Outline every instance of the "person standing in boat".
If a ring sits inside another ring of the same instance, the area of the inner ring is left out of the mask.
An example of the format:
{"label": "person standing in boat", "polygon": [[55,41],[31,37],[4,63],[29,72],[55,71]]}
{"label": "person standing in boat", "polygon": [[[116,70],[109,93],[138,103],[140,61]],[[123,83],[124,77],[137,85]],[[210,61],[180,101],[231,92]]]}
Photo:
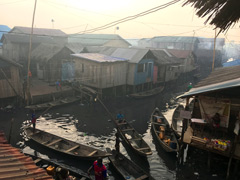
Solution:
{"label": "person standing in boat", "polygon": [[95,176],[95,180],[106,180],[107,178],[107,170],[105,166],[102,162],[102,158],[97,159],[99,160],[94,161],[93,165],[88,169],[88,172],[87,170],[89,177],[90,175],[91,170],[94,170]]}
{"label": "person standing in boat", "polygon": [[33,111],[32,116],[31,122],[33,126],[33,133],[35,131],[36,125],[36,118],[37,120],[35,113],[35,111]]}
{"label": "person standing in boat", "polygon": [[116,119],[119,120],[120,124],[124,119],[124,116],[121,111],[117,114]]}

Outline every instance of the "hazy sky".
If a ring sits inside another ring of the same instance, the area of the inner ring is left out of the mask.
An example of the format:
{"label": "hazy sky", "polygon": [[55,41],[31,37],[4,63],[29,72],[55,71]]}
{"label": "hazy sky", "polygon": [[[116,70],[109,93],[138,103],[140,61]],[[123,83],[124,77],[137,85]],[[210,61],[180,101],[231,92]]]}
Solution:
{"label": "hazy sky", "polygon": [[[34,27],[43,28],[51,28],[60,29],[66,33],[80,33],[109,23],[129,16],[135,15],[142,12],[169,2],[172,0],[37,0],[37,6]],[[198,36],[210,38],[213,38],[215,33],[214,27],[204,23],[206,19],[199,18],[195,15],[196,11],[190,6],[181,7],[184,1],[182,1],[175,4],[142,17],[119,24],[104,30],[92,32],[97,33],[118,34],[124,38],[150,38],[156,36]],[[1,14],[0,19],[0,24],[7,25],[11,28],[15,26],[22,26],[31,27],[33,14],[34,0],[0,0],[0,10]],[[222,34],[218,37],[226,38],[226,42],[233,41],[240,44],[240,31],[239,24],[237,24],[226,33]],[[116,27],[119,27],[118,31]]]}

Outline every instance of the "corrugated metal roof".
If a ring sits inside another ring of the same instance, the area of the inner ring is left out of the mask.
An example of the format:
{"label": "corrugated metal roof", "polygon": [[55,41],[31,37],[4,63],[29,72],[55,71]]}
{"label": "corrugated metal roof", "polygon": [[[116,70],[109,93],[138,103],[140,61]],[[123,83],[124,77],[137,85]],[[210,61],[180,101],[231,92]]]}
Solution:
{"label": "corrugated metal roof", "polygon": [[178,58],[183,59],[187,58],[191,55],[192,51],[190,50],[180,50],[172,49],[168,49],[168,53],[169,52],[174,56]]}
{"label": "corrugated metal roof", "polygon": [[84,51],[85,51],[85,49],[83,45],[79,43],[69,43],[65,46],[67,47],[72,51],[75,53],[80,53]]}
{"label": "corrugated metal roof", "polygon": [[232,67],[228,67],[220,68],[215,70],[206,78],[201,81],[193,88],[188,92],[178,97],[185,97],[203,93],[219,90],[240,86],[240,66],[234,66]]}
{"label": "corrugated metal roof", "polygon": [[32,51],[31,56],[33,59],[34,60],[41,60],[48,61],[50,59],[56,54],[62,50],[65,47],[60,45],[54,44],[49,44],[43,43],[38,46]]}
{"label": "corrugated metal roof", "polygon": [[121,58],[110,56],[105,55],[97,53],[81,53],[79,54],[72,54],[72,56],[85,59],[97,62],[117,62],[122,61],[120,62],[127,61],[127,59]]}
{"label": "corrugated metal roof", "polygon": [[28,180],[32,179],[39,180],[49,180],[53,179],[52,177],[48,175],[44,169],[37,167],[31,158],[27,156],[20,152],[20,150],[11,146],[11,145],[7,144],[6,139],[3,133],[1,131],[0,136],[0,179],[9,180],[17,179],[20,180]]}
{"label": "corrugated metal roof", "polygon": [[[107,54],[114,57],[117,57],[127,59],[129,60],[129,63],[137,63],[141,61],[144,57],[150,50],[149,49],[133,48],[117,48],[117,49],[112,52],[113,53]],[[106,50],[105,52],[103,51],[100,52],[104,54],[106,53],[110,50]]]}
{"label": "corrugated metal roof", "polygon": [[168,53],[168,50],[162,49],[163,50],[157,49],[159,50],[155,49],[152,49],[150,50],[156,58],[156,62],[159,64],[179,64],[179,62],[178,62],[176,57],[172,56],[170,55],[172,54]]}
{"label": "corrugated metal roof", "polygon": [[175,42],[184,43],[192,43],[199,42],[198,38],[194,37],[176,36],[156,36],[158,37],[153,37],[152,40],[154,42],[173,42],[177,43]]}
{"label": "corrugated metal roof", "polygon": [[[54,36],[58,36],[67,37],[67,34],[62,31],[58,29],[54,29],[38,28],[33,28],[33,34],[38,35]],[[29,27],[25,27],[15,26],[10,32],[10,33],[12,32],[28,34],[31,34],[31,28]]]}
{"label": "corrugated metal roof", "polygon": [[118,41],[120,40],[126,42],[126,44],[132,45],[118,35],[114,34],[71,34],[73,35],[69,35],[68,42],[71,43],[77,43],[77,42],[82,44],[86,46],[90,46],[93,45],[98,46],[102,46],[111,40],[115,40]]}
{"label": "corrugated metal roof", "polygon": [[[22,34],[9,33],[7,34],[3,34],[2,39],[1,37],[1,42],[3,42],[4,38],[11,42],[20,43],[29,43],[29,39],[30,35]],[[50,36],[33,35],[32,38],[32,43],[54,43],[58,44],[61,43],[62,45],[63,41],[64,40],[53,38],[48,37]]]}

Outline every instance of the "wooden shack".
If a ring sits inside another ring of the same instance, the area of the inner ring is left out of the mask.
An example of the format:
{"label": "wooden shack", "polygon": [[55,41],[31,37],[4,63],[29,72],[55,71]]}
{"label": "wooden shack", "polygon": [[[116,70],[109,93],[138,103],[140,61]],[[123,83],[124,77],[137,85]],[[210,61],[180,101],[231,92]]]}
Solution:
{"label": "wooden shack", "polygon": [[66,47],[60,45],[54,44],[48,44],[42,43],[32,51],[31,69],[33,76],[35,76],[39,79],[51,83],[58,81],[70,81],[74,79],[74,63],[71,59],[71,55],[73,51]]}
{"label": "wooden shack", "polygon": [[187,106],[189,98],[193,97],[194,103],[193,110],[189,119],[184,121],[182,139],[184,144],[197,148],[205,150],[211,153],[219,154],[226,157],[229,157],[228,175],[232,159],[240,160],[240,135],[239,131],[240,121],[240,72],[240,66],[235,66],[233,67],[228,67],[216,69],[205,79],[201,81],[193,88],[188,92],[180,96],[182,98],[187,98]]}
{"label": "wooden shack", "polygon": [[124,94],[126,82],[127,74],[127,59],[114,57],[101,54],[97,53],[82,53],[78,54],[72,54],[73,59],[75,64],[75,80],[86,86],[90,87],[97,90],[98,92],[104,96],[111,95],[117,96],[123,93]]}
{"label": "wooden shack", "polygon": [[2,57],[0,57],[0,96],[1,102],[0,106],[2,107],[10,104],[13,105],[17,102],[18,97],[24,96],[23,95],[23,88],[22,84],[23,82],[21,78],[21,74],[20,74],[22,66],[15,62]]}

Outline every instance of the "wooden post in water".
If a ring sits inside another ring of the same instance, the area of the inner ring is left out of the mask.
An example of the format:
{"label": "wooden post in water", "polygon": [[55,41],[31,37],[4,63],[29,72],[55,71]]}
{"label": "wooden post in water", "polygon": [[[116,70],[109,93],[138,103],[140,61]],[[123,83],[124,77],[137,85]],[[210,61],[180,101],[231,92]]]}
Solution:
{"label": "wooden post in water", "polygon": [[14,120],[14,118],[12,118],[11,121],[11,122],[10,128],[8,141],[10,144],[11,140],[12,128]]}
{"label": "wooden post in water", "polygon": [[230,156],[228,166],[226,179],[229,179],[230,171],[230,170],[232,159],[234,155],[237,142],[238,138],[239,135],[235,135],[235,138],[232,146],[230,150]]}
{"label": "wooden post in water", "polygon": [[[184,150],[186,147],[185,143],[183,142],[184,134],[187,128],[187,123],[188,125],[187,121],[189,120],[184,118],[183,121],[182,126],[182,130],[180,144],[179,153],[178,162],[179,164],[183,164],[184,154]],[[186,101],[186,105],[185,110],[189,110],[189,98],[187,98]]]}

